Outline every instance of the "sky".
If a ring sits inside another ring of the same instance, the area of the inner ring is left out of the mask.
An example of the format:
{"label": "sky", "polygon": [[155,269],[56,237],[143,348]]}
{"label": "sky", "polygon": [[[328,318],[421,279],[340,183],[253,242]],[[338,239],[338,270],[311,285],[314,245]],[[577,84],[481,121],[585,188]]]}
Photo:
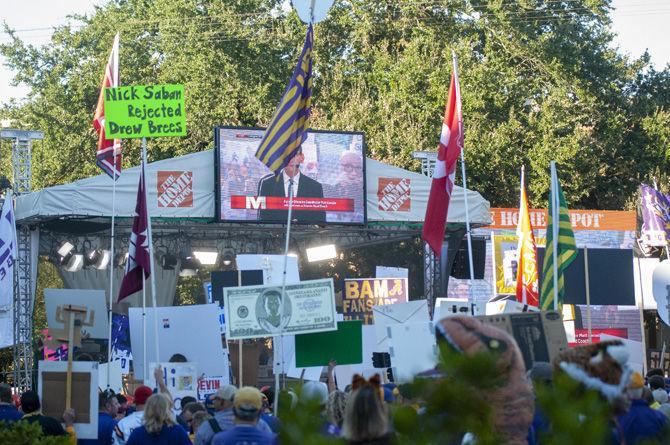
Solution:
{"label": "sky", "polygon": [[[612,0],[613,12],[612,11],[613,29],[617,35],[615,43],[623,53],[636,58],[644,53],[645,49],[649,51],[652,62],[657,69],[661,69],[670,62],[670,0]],[[17,30],[17,34],[24,42],[39,45],[48,43],[51,33],[50,29],[66,22],[66,16],[70,14],[89,14],[94,12],[95,5],[104,5],[108,0],[21,0],[0,0],[1,19],[8,23],[11,28]],[[0,59],[0,104],[11,98],[23,99],[28,91],[27,86],[10,86],[13,73],[4,64],[4,59]],[[7,35],[0,31],[0,43],[8,40]],[[12,7],[8,8],[3,4],[12,2]]]}

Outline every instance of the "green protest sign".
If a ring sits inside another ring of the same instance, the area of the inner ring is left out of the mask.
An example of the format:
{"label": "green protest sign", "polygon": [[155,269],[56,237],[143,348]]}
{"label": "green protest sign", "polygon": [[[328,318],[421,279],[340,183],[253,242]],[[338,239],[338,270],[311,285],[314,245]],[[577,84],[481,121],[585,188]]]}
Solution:
{"label": "green protest sign", "polygon": [[105,126],[106,139],[148,138],[186,135],[186,124],[183,85],[167,85],[127,86],[112,88],[106,88],[104,98]]}
{"label": "green protest sign", "polygon": [[337,331],[332,331],[307,334],[300,334],[295,336],[295,345],[296,367],[327,366],[330,360],[336,360],[339,365],[350,364],[359,364],[363,362],[362,341],[362,320],[353,320],[351,321],[341,321],[337,323]]}

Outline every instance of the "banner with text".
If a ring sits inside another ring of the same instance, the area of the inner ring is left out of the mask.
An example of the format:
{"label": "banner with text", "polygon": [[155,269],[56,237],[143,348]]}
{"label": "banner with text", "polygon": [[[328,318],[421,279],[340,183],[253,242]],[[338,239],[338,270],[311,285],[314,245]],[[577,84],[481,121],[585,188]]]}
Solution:
{"label": "banner with text", "polygon": [[[599,230],[622,231],[632,231],[636,230],[636,215],[634,211],[581,210],[569,210],[572,226],[574,230]],[[490,211],[493,222],[488,228],[516,230],[518,222],[519,208],[491,208]],[[547,226],[547,209],[530,209],[530,217],[532,226],[534,230],[545,230]]]}
{"label": "banner with text", "polygon": [[367,278],[365,279],[345,279],[344,284],[344,289],[342,302],[343,306],[343,314],[345,320],[362,320],[366,325],[373,324],[373,315],[372,310],[373,306],[386,305],[400,303],[408,301],[408,280],[405,278]]}
{"label": "banner with text", "polygon": [[105,134],[110,138],[120,139],[149,137],[186,136],[186,124],[184,92],[184,85],[165,85],[127,86],[105,89],[104,103],[105,117]]}

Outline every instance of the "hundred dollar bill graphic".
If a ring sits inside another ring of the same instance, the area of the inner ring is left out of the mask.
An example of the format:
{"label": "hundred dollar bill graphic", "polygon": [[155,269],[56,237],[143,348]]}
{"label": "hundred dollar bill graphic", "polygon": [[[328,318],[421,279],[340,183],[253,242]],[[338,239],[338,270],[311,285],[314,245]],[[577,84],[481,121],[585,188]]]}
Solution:
{"label": "hundred dollar bill graphic", "polygon": [[335,330],[337,329],[333,281],[329,279],[320,279],[286,285],[283,299],[280,286],[248,286],[224,289],[224,305],[226,324],[226,340],[266,337],[282,334],[295,334]]}

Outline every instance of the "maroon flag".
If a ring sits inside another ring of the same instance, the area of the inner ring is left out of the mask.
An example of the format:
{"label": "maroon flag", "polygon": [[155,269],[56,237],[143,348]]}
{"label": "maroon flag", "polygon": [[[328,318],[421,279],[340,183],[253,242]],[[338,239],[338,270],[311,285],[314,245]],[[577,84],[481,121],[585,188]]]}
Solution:
{"label": "maroon flag", "polygon": [[448,101],[446,106],[438,150],[438,154],[434,170],[422,233],[422,237],[429,245],[436,256],[440,256],[444,236],[449,204],[454,184],[456,164],[462,149],[464,136],[460,91],[455,56],[454,58]]}
{"label": "maroon flag", "polygon": [[128,251],[128,257],[124,275],[118,297],[118,302],[130,295],[142,289],[143,283],[151,274],[151,270],[149,250],[148,227],[148,216],[147,212],[144,163],[142,163],[137,198],[135,213]]}

